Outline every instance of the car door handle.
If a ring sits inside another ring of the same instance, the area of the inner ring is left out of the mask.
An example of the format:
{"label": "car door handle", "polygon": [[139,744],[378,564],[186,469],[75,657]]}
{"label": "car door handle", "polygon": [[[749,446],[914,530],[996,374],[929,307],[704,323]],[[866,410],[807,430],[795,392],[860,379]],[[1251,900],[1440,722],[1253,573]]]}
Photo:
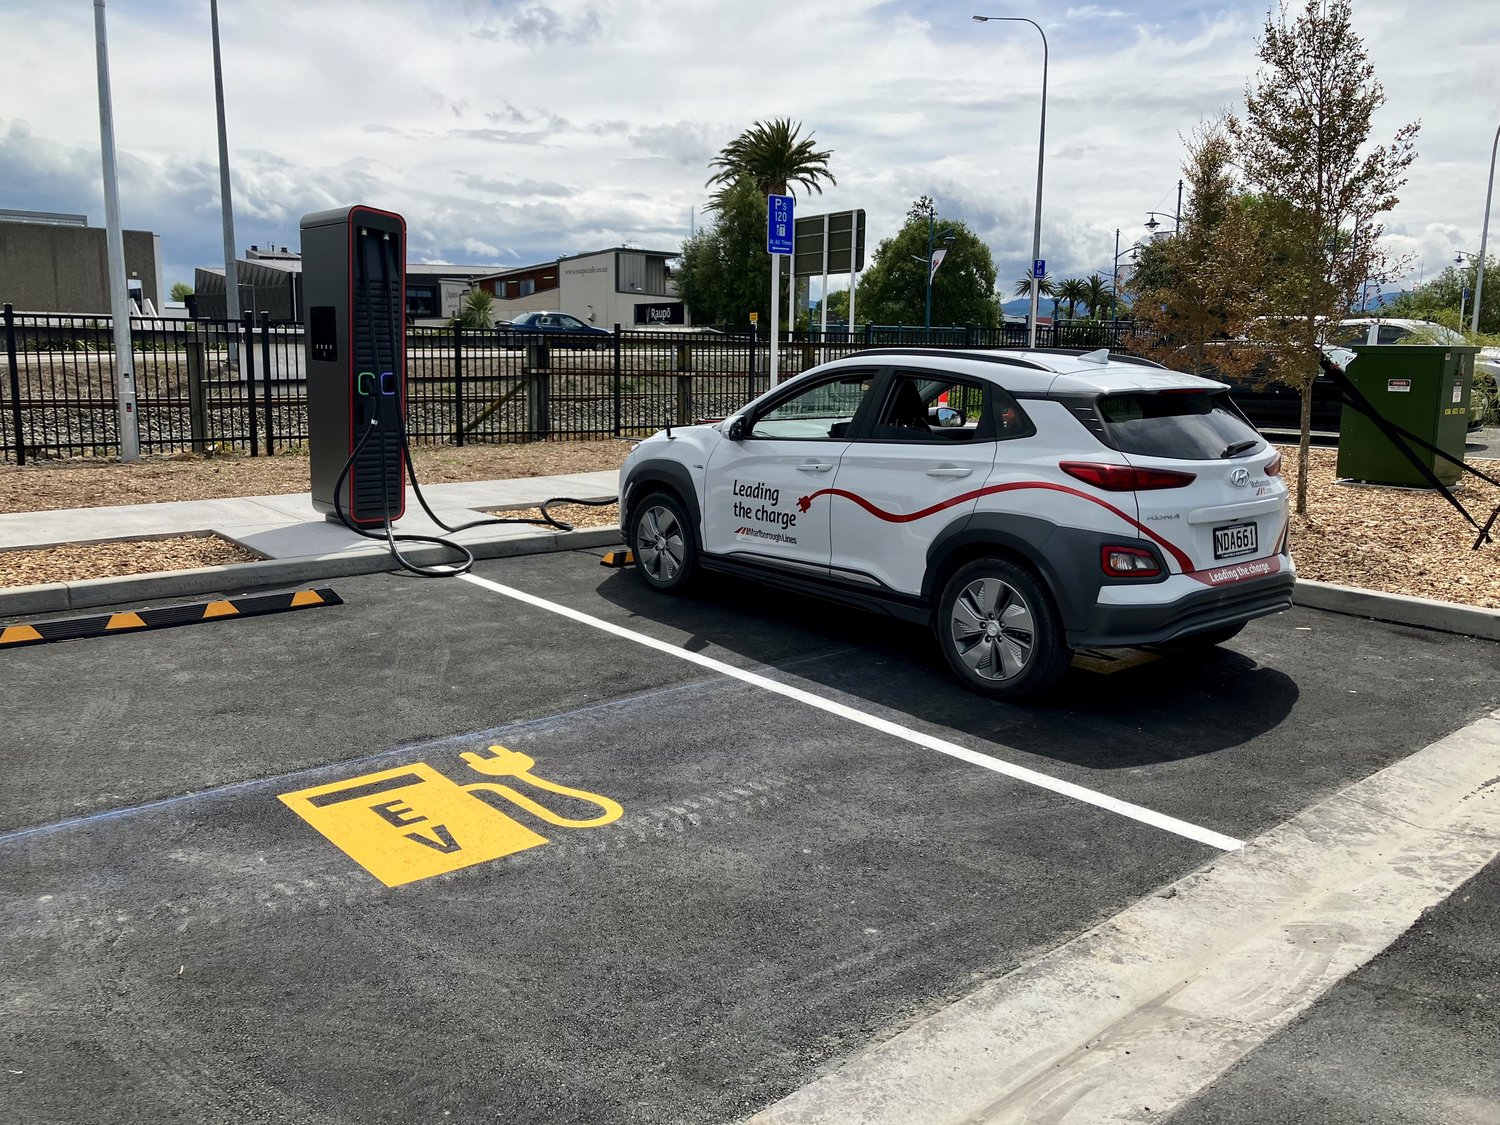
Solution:
{"label": "car door handle", "polygon": [[826,472],[831,470],[834,466],[830,463],[806,462],[798,465],[797,467],[800,471],[809,472]]}
{"label": "car door handle", "polygon": [[926,474],[931,476],[959,478],[969,476],[972,472],[972,468],[966,467],[945,466],[926,469]]}

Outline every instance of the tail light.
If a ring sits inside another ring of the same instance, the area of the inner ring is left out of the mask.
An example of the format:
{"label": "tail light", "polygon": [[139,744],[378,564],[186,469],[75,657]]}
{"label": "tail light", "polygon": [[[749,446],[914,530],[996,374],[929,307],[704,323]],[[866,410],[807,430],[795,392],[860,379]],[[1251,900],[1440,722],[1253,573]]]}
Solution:
{"label": "tail light", "polygon": [[1282,455],[1278,452],[1267,466],[1263,470],[1266,475],[1272,477],[1280,475],[1282,466]]}
{"label": "tail light", "polygon": [[1101,563],[1104,574],[1111,577],[1146,578],[1159,576],[1162,571],[1157,559],[1148,551],[1142,548],[1119,545],[1106,545],[1101,548]]}
{"label": "tail light", "polygon": [[1140,468],[1102,463],[1064,461],[1058,466],[1068,475],[1106,491],[1121,492],[1181,488],[1196,480],[1196,474],[1169,470]]}

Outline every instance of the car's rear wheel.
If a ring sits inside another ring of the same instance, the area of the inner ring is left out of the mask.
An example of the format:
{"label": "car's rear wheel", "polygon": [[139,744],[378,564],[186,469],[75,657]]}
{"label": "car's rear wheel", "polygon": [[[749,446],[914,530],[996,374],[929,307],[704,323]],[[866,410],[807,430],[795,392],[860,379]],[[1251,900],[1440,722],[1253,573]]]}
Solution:
{"label": "car's rear wheel", "polygon": [[943,655],[959,679],[972,689],[998,699],[1019,699],[1044,693],[1061,679],[1072,657],[1054,604],[1038,579],[1024,568],[1000,558],[982,558],[964,565],[947,582],[940,597],[935,632]]}
{"label": "car's rear wheel", "polygon": [[630,518],[628,541],[635,558],[635,568],[646,585],[658,591],[672,593],[680,592],[690,583],[697,569],[696,548],[688,518],[681,503],[674,497],[664,492],[655,492],[643,498],[635,507]]}
{"label": "car's rear wheel", "polygon": [[1159,643],[1151,647],[1165,651],[1186,653],[1197,652],[1214,647],[1227,641],[1238,635],[1245,626],[1245,622],[1221,627]]}

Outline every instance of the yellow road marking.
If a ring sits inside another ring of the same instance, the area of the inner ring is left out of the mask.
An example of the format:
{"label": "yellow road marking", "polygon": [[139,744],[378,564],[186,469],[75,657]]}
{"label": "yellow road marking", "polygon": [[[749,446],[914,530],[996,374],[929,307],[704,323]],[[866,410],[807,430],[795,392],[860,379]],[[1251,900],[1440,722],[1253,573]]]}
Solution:
{"label": "yellow road marking", "polygon": [[240,612],[229,600],[221,600],[208,603],[204,608],[203,613],[204,619],[236,615]]}
{"label": "yellow road marking", "polygon": [[6,644],[27,641],[38,641],[43,639],[41,634],[34,627],[27,625],[5,627],[0,633],[0,644]]}
{"label": "yellow road marking", "polygon": [[141,628],[146,628],[146,623],[137,613],[131,612],[112,613],[105,627],[108,630],[115,630]]}

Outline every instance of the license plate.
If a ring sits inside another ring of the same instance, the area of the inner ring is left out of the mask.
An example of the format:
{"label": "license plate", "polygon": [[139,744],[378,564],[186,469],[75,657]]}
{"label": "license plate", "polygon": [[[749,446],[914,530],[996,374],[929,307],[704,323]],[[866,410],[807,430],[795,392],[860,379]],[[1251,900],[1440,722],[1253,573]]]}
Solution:
{"label": "license plate", "polygon": [[1213,530],[1215,559],[1223,559],[1255,553],[1258,549],[1257,536],[1257,526],[1254,522],[1220,527]]}

